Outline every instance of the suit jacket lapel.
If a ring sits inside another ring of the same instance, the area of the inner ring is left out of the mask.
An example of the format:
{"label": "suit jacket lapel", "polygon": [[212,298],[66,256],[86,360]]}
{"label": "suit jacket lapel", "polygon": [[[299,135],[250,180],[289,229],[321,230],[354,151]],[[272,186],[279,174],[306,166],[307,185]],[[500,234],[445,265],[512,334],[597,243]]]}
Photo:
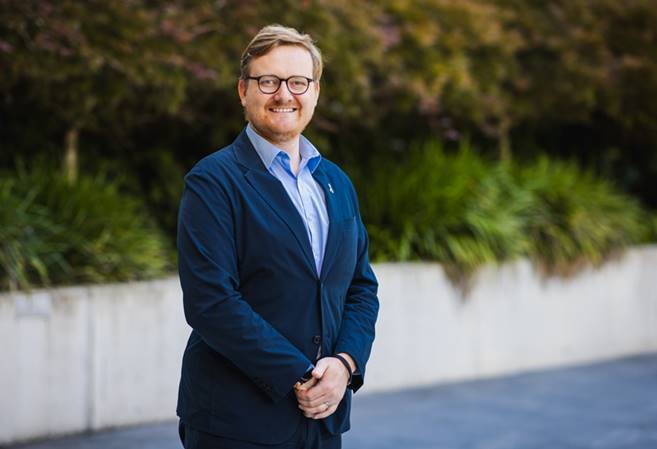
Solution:
{"label": "suit jacket lapel", "polygon": [[316,273],[316,269],[314,259],[303,221],[280,181],[267,171],[245,132],[243,130],[234,143],[236,156],[239,162],[248,168],[244,175],[247,181],[279,217],[287,225],[301,249],[303,254],[313,273]]}
{"label": "suit jacket lapel", "polygon": [[321,163],[313,173],[313,177],[321,186],[324,192],[325,196],[329,221],[329,227],[326,245],[322,265],[320,278],[323,279],[334,260],[334,258],[340,243],[340,229],[336,218],[339,217],[337,200],[334,191],[333,187],[330,183]]}

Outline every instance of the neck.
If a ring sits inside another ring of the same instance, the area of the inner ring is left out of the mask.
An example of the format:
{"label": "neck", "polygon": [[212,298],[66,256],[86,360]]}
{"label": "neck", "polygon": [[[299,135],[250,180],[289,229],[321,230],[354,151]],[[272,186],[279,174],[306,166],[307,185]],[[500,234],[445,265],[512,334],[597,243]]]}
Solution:
{"label": "neck", "polygon": [[287,142],[278,142],[273,144],[282,149],[282,150],[286,152],[290,159],[290,167],[293,173],[297,175],[299,167],[301,160],[299,148],[299,137]]}
{"label": "neck", "polygon": [[300,140],[299,136],[294,138],[286,141],[270,142],[271,143],[286,152],[290,158],[290,160],[295,161],[300,159],[300,152],[299,150]]}
{"label": "neck", "polygon": [[285,139],[273,139],[265,133],[263,133],[251,125],[254,131],[270,143],[286,152],[290,159],[291,166],[296,175],[296,169],[300,163],[301,160],[299,146],[300,148],[300,135],[297,135],[291,138]]}

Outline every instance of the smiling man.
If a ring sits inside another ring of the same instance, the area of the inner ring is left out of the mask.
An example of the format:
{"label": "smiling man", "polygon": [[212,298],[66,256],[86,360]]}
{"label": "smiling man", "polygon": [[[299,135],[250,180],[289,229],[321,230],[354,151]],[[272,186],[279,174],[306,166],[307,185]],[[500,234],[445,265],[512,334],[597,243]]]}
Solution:
{"label": "smiling man", "polygon": [[180,207],[178,233],[179,269],[186,318],[192,329],[183,358],[178,407],[180,437],[186,449],[284,449],[340,449],[342,432],[348,431],[351,394],[363,385],[366,365],[371,350],[378,309],[377,282],[369,264],[367,236],[359,212],[356,194],[350,180],[336,165],[323,158],[315,147],[301,134],[311,120],[319,97],[323,58],[309,36],[276,24],[261,29],[242,55],[238,92],[248,124],[232,144],[204,158],[185,176],[185,189]]}

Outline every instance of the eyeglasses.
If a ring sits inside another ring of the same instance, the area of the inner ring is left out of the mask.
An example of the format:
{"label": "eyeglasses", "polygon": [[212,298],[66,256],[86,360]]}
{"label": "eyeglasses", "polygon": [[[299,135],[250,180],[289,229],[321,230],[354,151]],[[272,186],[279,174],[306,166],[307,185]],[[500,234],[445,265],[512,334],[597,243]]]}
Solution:
{"label": "eyeglasses", "polygon": [[273,94],[278,91],[282,83],[285,82],[289,91],[295,95],[299,95],[304,94],[308,90],[310,83],[314,81],[313,79],[302,76],[292,76],[285,79],[272,75],[264,75],[256,77],[246,77],[247,80],[256,80],[260,91],[265,94]]}

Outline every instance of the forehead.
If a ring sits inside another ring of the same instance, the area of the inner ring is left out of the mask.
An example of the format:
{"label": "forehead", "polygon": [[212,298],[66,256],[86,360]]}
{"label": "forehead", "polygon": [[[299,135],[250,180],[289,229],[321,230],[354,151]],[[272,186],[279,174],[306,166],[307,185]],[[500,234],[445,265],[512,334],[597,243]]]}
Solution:
{"label": "forehead", "polygon": [[256,58],[251,61],[250,68],[251,76],[258,76],[266,74],[272,74],[281,77],[286,77],[294,75],[300,75],[313,78],[313,67],[312,58],[309,51],[303,47],[294,45],[282,45],[274,48],[266,54]]}

